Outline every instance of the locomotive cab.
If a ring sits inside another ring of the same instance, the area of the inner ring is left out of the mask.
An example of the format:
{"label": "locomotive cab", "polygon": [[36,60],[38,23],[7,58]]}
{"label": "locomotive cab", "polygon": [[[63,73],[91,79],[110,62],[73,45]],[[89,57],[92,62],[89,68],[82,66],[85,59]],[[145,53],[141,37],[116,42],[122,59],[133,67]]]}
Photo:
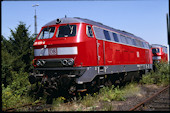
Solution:
{"label": "locomotive cab", "polygon": [[[89,61],[86,59],[93,59],[92,57],[95,52],[94,51],[96,47],[95,46],[95,39],[93,34],[92,29],[90,26],[83,23],[70,23],[72,24],[66,23],[68,24],[60,24],[49,26],[44,26],[41,30],[35,42],[34,43],[34,57],[35,55],[34,64],[32,64],[36,67],[47,67],[45,68],[69,66],[76,67],[87,66],[96,65],[96,63],[95,58],[93,61]],[[55,62],[56,65],[52,64],[50,66],[49,62]],[[94,48],[92,49],[89,48]]]}

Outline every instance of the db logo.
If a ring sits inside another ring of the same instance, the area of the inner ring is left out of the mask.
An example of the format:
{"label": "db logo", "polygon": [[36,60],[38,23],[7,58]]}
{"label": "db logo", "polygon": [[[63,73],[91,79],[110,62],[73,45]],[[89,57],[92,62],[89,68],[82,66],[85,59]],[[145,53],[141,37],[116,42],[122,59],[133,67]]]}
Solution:
{"label": "db logo", "polygon": [[49,48],[49,55],[57,55],[57,48]]}

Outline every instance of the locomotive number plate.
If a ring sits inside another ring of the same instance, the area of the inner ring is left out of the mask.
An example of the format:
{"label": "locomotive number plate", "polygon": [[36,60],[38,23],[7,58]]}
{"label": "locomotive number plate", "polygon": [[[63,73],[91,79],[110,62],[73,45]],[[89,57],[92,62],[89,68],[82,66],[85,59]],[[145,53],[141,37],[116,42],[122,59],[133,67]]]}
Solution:
{"label": "locomotive number plate", "polygon": [[57,48],[49,48],[48,51],[49,55],[57,55]]}

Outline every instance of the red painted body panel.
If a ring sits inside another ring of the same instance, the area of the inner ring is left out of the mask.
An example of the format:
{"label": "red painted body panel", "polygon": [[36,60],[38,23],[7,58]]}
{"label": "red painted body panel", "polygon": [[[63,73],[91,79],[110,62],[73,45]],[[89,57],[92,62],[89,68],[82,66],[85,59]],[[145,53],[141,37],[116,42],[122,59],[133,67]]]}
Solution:
{"label": "red painted body panel", "polygon": [[[152,57],[151,50],[122,44],[108,41],[104,40],[99,40],[94,36],[93,38],[86,35],[86,23],[71,23],[70,25],[76,24],[78,26],[77,29],[77,35],[73,37],[64,37],[56,38],[57,29],[58,29],[60,25],[67,25],[65,24],[55,25],[51,25],[56,27],[56,29],[53,37],[49,39],[44,39],[38,40],[37,38],[34,44],[34,49],[40,49],[44,47],[44,45],[47,45],[47,48],[68,47],[75,47],[75,45],[78,49],[78,54],[76,55],[61,55],[41,56],[35,56],[35,59],[45,59],[64,58],[73,58],[75,61],[74,67],[85,66],[93,66],[112,65],[117,65],[136,64],[152,64]],[[95,35],[94,32],[93,30],[93,35]]]}
{"label": "red painted body panel", "polygon": [[[135,64],[152,64],[152,58],[151,54],[149,54],[151,55],[147,54],[152,52],[146,49],[134,47],[126,45],[116,43],[107,41],[105,41],[105,59],[106,65],[118,65]],[[139,52],[139,56],[137,56],[137,52]]]}

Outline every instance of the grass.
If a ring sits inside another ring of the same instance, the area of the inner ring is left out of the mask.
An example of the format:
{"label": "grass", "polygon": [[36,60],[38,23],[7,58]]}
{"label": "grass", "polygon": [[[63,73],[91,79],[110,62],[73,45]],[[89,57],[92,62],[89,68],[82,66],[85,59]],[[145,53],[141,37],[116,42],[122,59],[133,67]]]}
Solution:
{"label": "grass", "polygon": [[86,107],[90,107],[94,105],[96,103],[97,99],[96,97],[89,94],[86,94],[86,97],[85,95],[81,101],[80,99],[80,103]]}
{"label": "grass", "polygon": [[104,102],[103,104],[102,102],[103,109],[102,107],[101,111],[113,111],[114,109],[114,105],[113,107],[112,103],[108,102]]}
{"label": "grass", "polygon": [[119,87],[114,88],[114,86],[111,87],[109,88],[110,87],[105,87],[101,89],[100,89],[98,97],[101,101],[106,101],[110,102],[114,100],[120,101],[124,100],[122,89],[121,91]]}

